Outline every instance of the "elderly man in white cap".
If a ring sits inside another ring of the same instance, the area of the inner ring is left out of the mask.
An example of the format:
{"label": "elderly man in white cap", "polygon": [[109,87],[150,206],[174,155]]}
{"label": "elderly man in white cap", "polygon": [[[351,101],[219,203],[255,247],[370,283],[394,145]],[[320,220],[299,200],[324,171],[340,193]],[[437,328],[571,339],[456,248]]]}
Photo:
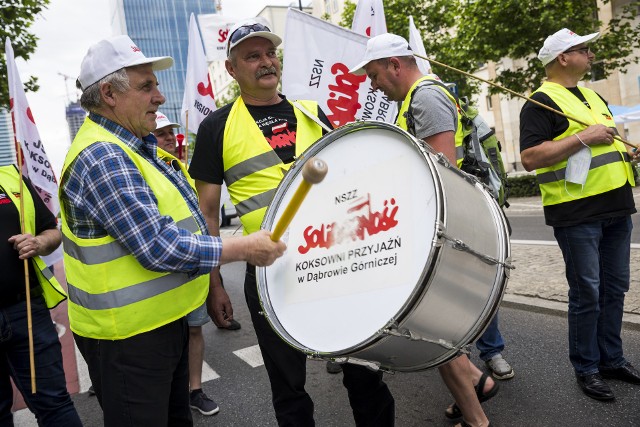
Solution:
{"label": "elderly man in white cap", "polygon": [[177,170],[157,157],[155,137],[151,133],[156,127],[156,111],[164,101],[154,71],[169,68],[174,61],[168,57],[147,58],[128,36],[116,36],[93,45],[83,60],[77,85],[82,89],[81,106],[90,112],[72,144],[63,166],[60,193],[65,266],[68,284],[70,325],[78,347],[87,362],[92,383],[103,411],[105,426],[130,426],[192,425],[188,388],[188,333],[185,315],[201,305],[208,295],[209,271],[223,263],[239,260],[268,265],[284,252],[285,244],[271,241],[268,232],[222,242],[220,238],[208,235],[206,223],[199,209],[196,194],[187,181],[182,165]]}
{"label": "elderly man in white cap", "polygon": [[520,115],[520,143],[522,164],[528,171],[535,170],[541,191],[546,223],[552,227],[564,257],[569,288],[568,332],[569,340],[569,355],[579,386],[586,395],[596,400],[614,400],[614,394],[605,379],[613,379],[640,384],[640,373],[624,358],[620,337],[625,294],[629,289],[630,240],[632,225],[630,215],[636,212],[632,191],[635,182],[631,161],[638,154],[628,153],[623,143],[613,138],[617,133],[612,115],[606,103],[597,93],[577,84],[591,69],[595,56],[588,43],[599,39],[599,32],[581,36],[565,28],[546,38],[538,56],[545,68],[547,79],[532,95],[533,99],[588,124],[586,126],[529,102],[524,105]]}
{"label": "elderly man in white cap", "polygon": [[[219,204],[222,184],[225,180],[245,231],[250,235],[258,231],[266,210],[283,175],[296,157],[323,135],[323,129],[318,122],[330,128],[331,124],[316,103],[311,101],[291,101],[277,91],[281,70],[276,47],[283,41],[263,23],[254,20],[237,24],[229,33],[226,67],[229,74],[239,83],[241,94],[235,102],[219,109],[208,116],[199,127],[190,173],[196,181],[202,209],[206,217],[212,234],[219,233]],[[245,280],[245,296],[271,385],[273,406],[279,426],[314,426],[314,404],[305,389],[306,375],[306,355],[290,346],[273,330],[263,314],[257,290],[255,266],[248,262]],[[345,364],[343,368],[344,378],[356,425],[385,427],[393,425],[395,418],[394,400],[382,378],[382,374],[357,365]],[[212,292],[217,294],[217,316],[221,322],[232,307],[226,292],[214,280],[216,276],[212,274]]]}

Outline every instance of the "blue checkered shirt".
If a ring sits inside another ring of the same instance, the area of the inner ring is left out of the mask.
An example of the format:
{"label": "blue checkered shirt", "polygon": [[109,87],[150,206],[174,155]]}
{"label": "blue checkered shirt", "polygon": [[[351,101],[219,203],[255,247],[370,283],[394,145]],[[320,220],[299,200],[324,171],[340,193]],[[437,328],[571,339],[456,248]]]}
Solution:
{"label": "blue checkered shirt", "polygon": [[222,248],[221,238],[208,235],[206,222],[199,208],[197,195],[188,183],[184,175],[157,157],[157,139],[151,134],[141,140],[121,126],[95,113],[90,113],[89,118],[116,136],[125,144],[159,170],[175,185],[184,198],[203,235],[196,235],[178,227],[171,217],[160,214],[156,197],[129,156],[116,144],[105,142],[97,142],[84,149],[67,169],[61,183],[61,200],[71,232],[79,238],[97,238],[109,235],[134,255],[141,265],[152,271],[167,272],[182,272],[194,275],[206,274],[219,264]]}

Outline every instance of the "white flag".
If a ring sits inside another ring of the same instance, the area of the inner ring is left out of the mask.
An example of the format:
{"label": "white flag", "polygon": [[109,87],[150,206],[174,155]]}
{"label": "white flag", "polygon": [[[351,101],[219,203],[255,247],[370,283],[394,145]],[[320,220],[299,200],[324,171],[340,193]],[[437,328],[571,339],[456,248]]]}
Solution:
{"label": "white flag", "polygon": [[[421,35],[414,24],[413,17],[409,15],[409,45],[414,52],[421,55],[426,57],[426,53]],[[417,63],[418,67],[422,74],[427,75],[432,73],[430,62],[427,60],[419,58],[416,58]]]}
{"label": "white flag", "polygon": [[[10,108],[16,141],[19,141],[20,146],[15,149],[22,149],[23,164],[19,165],[24,176],[28,177],[40,197],[54,216],[58,215],[60,209],[58,197],[58,186],[56,178],[47,156],[26,97],[22,83],[15,62],[14,53],[9,37],[5,43],[6,60],[10,101]],[[43,259],[49,266],[62,259],[61,247]]]}
{"label": "white flag", "polygon": [[219,14],[201,14],[197,16],[201,31],[207,58],[207,61],[226,60],[227,56],[227,39],[229,35],[229,31],[238,20],[236,18],[223,16]]}
{"label": "white flag", "polygon": [[[359,119],[366,120],[392,121],[394,117],[390,110],[396,105],[378,91],[374,92],[366,75],[359,76],[349,73],[349,69],[357,64],[364,55],[369,38],[294,9],[290,8],[287,15],[285,32],[283,77],[282,81],[283,93],[291,99],[306,99],[316,101],[336,128]],[[288,66],[288,58],[293,62]]]}
{"label": "white flag", "polygon": [[[183,126],[187,127],[190,132],[196,133],[200,124],[208,114],[216,110],[213,91],[206,60],[199,32],[193,12],[190,17],[189,30],[189,42],[187,64],[187,68],[181,118]],[[188,124],[186,118],[186,113],[188,110]]]}
{"label": "white flag", "polygon": [[387,29],[382,0],[360,0],[357,4],[352,24],[352,31],[369,37],[373,37],[382,34],[387,33]]}

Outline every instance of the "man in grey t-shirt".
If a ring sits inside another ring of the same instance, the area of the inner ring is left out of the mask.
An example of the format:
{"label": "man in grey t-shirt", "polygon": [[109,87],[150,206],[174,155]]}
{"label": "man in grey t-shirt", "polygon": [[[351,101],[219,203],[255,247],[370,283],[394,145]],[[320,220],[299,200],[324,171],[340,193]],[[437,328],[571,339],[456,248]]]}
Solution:
{"label": "man in grey t-shirt", "polygon": [[[455,99],[442,87],[436,84],[428,85],[420,85],[422,81],[438,79],[434,76],[423,76],[417,66],[415,58],[406,40],[399,36],[387,33],[369,39],[363,61],[349,71],[355,74],[367,74],[374,90],[380,90],[391,100],[401,102],[396,124],[427,143],[437,152],[443,153],[449,160],[452,165],[460,166],[462,159],[457,160],[456,147],[462,143],[461,136],[456,144],[458,125],[458,113]],[[439,368],[440,373],[456,402],[448,408],[446,414],[450,418],[463,417],[462,425],[485,426],[489,423],[480,403],[495,395],[499,386],[489,377],[472,364],[466,355],[462,355]]]}

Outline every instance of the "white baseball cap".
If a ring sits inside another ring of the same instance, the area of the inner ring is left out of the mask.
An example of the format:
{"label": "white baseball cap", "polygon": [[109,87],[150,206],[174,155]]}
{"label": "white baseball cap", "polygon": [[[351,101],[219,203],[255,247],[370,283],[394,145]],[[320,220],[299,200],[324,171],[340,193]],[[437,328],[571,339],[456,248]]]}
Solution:
{"label": "white baseball cap", "polygon": [[165,127],[170,126],[173,128],[179,128],[180,124],[173,122],[170,121],[166,115],[159,111],[156,111],[156,129],[160,129]]}
{"label": "white baseball cap", "polygon": [[174,61],[171,57],[146,57],[133,41],[126,34],[102,40],[90,47],[82,62],[80,74],[78,80],[80,87],[83,91],[88,87],[110,74],[123,68],[146,64],[152,64],[152,70],[163,70],[172,66]]}
{"label": "white baseball cap", "polygon": [[244,40],[255,37],[262,37],[271,41],[275,47],[279,46],[282,42],[281,38],[270,30],[268,22],[264,18],[259,17],[249,20],[244,20],[235,24],[230,30],[229,35],[227,49],[227,55],[229,55],[232,49]]}
{"label": "white baseball cap", "polygon": [[369,62],[383,58],[407,56],[413,56],[413,52],[408,43],[403,37],[390,33],[386,33],[374,37],[368,40],[364,58],[359,64],[352,68],[349,72],[356,75],[361,75],[365,74],[364,68]]}
{"label": "white baseball cap", "polygon": [[544,67],[551,62],[559,55],[572,47],[583,43],[587,43],[598,39],[600,35],[599,31],[585,36],[580,36],[567,28],[563,28],[547,38],[539,52],[538,56]]}

